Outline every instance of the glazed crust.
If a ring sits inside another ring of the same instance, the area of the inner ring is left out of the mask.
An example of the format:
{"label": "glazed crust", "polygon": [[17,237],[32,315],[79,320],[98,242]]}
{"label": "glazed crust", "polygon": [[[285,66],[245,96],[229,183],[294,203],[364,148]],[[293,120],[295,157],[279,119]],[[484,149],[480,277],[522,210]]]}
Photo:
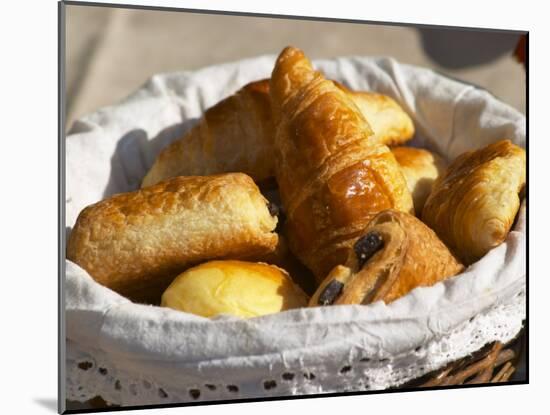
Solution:
{"label": "glazed crust", "polygon": [[391,150],[400,166],[407,183],[408,188],[411,193],[413,198],[416,215],[420,217],[425,202],[431,191],[434,181],[446,170],[446,163],[441,157],[436,154],[424,149],[409,147],[393,147]]}
{"label": "glazed crust", "polygon": [[504,241],[513,223],[520,204],[519,193],[525,184],[526,170],[525,150],[507,140],[502,140],[481,149],[464,153],[455,160],[435,183],[423,209],[422,218],[465,264],[469,265],[482,257],[491,249]]}
{"label": "glazed crust", "polygon": [[361,266],[357,257],[350,255],[347,264],[336,266],[329,274],[312,297],[309,306],[319,306],[319,298],[329,283],[336,279],[343,284],[343,288],[332,304],[367,304],[381,300],[388,304],[419,286],[429,286],[459,273],[463,270],[463,266],[452,254],[434,232],[418,219],[410,214],[390,209],[379,213],[369,224],[362,233],[363,236],[372,233],[380,235],[384,246]]}
{"label": "glazed crust", "polygon": [[346,261],[346,256],[357,235],[377,212],[390,208],[407,211],[413,211],[412,199],[404,178],[393,155],[387,146],[378,143],[373,137],[373,132],[368,123],[348,95],[313,69],[309,61],[299,49],[288,47],[279,56],[272,75],[270,90],[276,127],[275,144],[275,171],[282,202],[287,216],[286,227],[290,248],[302,262],[312,270],[319,282],[335,265]]}
{"label": "glazed crust", "polygon": [[[208,109],[198,123],[181,138],[164,148],[141,183],[143,187],[151,185],[170,177],[193,175],[207,175],[228,172],[242,172],[251,176],[258,183],[274,175],[273,145],[275,129],[273,123],[269,91],[269,80],[265,79],[247,84],[236,93]],[[414,135],[414,127],[411,119],[392,98],[383,95],[367,92],[354,92],[337,83],[339,88],[345,91],[370,122],[375,132],[374,139],[385,144],[399,144],[408,140]]]}
{"label": "glazed crust", "polygon": [[158,301],[162,292],[176,275],[190,265],[206,260],[218,258],[240,258],[265,254],[275,249],[277,242],[277,234],[273,232],[278,219],[270,215],[266,201],[251,178],[240,173],[195,177],[177,177],[137,191],[117,195],[86,208],[81,212],[69,238],[66,257],[81,266],[98,282],[136,301]]}

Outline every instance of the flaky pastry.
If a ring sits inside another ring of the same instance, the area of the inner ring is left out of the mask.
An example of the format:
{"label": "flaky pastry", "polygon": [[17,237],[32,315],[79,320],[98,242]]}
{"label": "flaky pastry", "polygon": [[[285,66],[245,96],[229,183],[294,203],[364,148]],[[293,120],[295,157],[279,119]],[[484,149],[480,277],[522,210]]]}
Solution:
{"label": "flaky pastry", "polygon": [[463,267],[432,230],[413,215],[395,210],[387,210],[378,214],[365,229],[353,247],[354,255],[350,255],[346,263],[335,267],[324,280],[310,300],[309,306],[339,304],[367,304],[381,300],[387,303],[391,302],[420,286],[429,286],[461,272]]}
{"label": "flaky pastry", "polygon": [[451,163],[446,172],[435,182],[423,209],[422,218],[465,264],[469,265],[482,257],[490,250],[504,241],[513,223],[520,205],[519,193],[525,184],[526,174],[526,158],[524,150],[508,140],[501,140],[478,150],[464,153]]}
{"label": "flaky pastry", "polygon": [[177,177],[137,191],[117,195],[85,208],[79,215],[68,241],[67,258],[81,266],[99,283],[135,301],[158,302],[161,294],[175,276],[189,266],[202,261],[219,258],[246,258],[256,255],[264,255],[276,248],[278,237],[274,231],[278,219],[270,214],[266,201],[251,178],[239,172],[215,176]]}
{"label": "flaky pastry", "polygon": [[[170,177],[192,175],[207,175],[228,172],[242,172],[248,174],[257,182],[263,181],[274,175],[273,145],[274,139],[274,130],[269,93],[269,79],[249,83],[235,93],[207,110],[196,125],[180,138],[163,149],[143,180],[142,186],[148,186]],[[375,134],[373,139],[386,144],[401,144],[413,137],[414,127],[411,119],[392,98],[384,95],[363,91],[357,92],[350,90],[340,84],[336,85],[345,91],[369,120]]]}
{"label": "flaky pastry", "polygon": [[360,232],[378,211],[390,208],[413,212],[412,198],[398,164],[388,147],[373,139],[373,132],[368,122],[348,95],[312,68],[311,63],[300,50],[288,46],[279,56],[272,74],[270,90],[276,129],[275,142],[275,172],[283,206],[287,215],[286,228],[290,248],[303,263],[311,269],[320,282],[335,264],[344,263],[350,247]]}
{"label": "flaky pastry", "polygon": [[425,149],[410,147],[393,147],[391,150],[400,166],[407,183],[408,188],[412,195],[414,203],[416,215],[420,217],[425,202],[431,191],[432,186],[435,180],[445,171],[446,163],[441,157],[436,154]]}

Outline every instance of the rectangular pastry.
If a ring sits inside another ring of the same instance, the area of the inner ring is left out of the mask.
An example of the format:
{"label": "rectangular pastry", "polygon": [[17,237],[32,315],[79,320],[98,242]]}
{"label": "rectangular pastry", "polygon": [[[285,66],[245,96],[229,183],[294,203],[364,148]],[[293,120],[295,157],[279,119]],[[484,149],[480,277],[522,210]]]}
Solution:
{"label": "rectangular pastry", "polygon": [[98,282],[136,301],[158,302],[160,295],[176,275],[195,263],[216,258],[241,258],[269,253],[276,248],[278,237],[274,231],[278,219],[271,215],[266,200],[250,177],[240,172],[213,176],[177,177],[137,191],[117,195],[85,208],[80,214],[69,238],[66,257],[81,266]]}
{"label": "rectangular pastry", "polygon": [[463,270],[463,266],[431,229],[413,215],[391,209],[379,213],[364,230],[354,246],[355,255],[349,257],[346,264],[336,266],[325,279],[311,299],[310,306],[338,304],[367,304],[381,300],[388,304],[420,286],[429,286],[457,274]]}

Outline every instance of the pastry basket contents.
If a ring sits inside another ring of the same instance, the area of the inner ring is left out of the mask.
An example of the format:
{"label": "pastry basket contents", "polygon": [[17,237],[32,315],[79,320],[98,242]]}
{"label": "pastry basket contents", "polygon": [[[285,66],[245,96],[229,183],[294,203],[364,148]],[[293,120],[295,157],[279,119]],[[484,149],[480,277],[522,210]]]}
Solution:
{"label": "pastry basket contents", "polygon": [[[260,58],[236,64],[233,74],[253,72],[255,77],[240,80],[231,91],[206,89],[205,96],[218,97],[193,114],[189,98],[176,100],[172,97],[196,87],[192,73],[179,84],[173,78],[166,85],[179,85],[170,95],[157,97],[158,85],[144,86],[155,91],[147,104],[156,109],[163,101],[174,115],[142,122],[151,144],[141,141],[131,152],[115,141],[128,184],[90,203],[78,193],[74,184],[87,172],[80,170],[68,187],[70,211],[74,220],[67,244],[69,345],[75,350],[87,349],[116,368],[108,353],[123,354],[135,365],[121,368],[117,380],[129,379],[108,401],[152,403],[239,398],[337,391],[383,389],[405,385],[468,355],[490,342],[508,343],[521,329],[525,279],[525,203],[521,200],[526,181],[524,139],[516,129],[470,139],[467,152],[457,152],[450,138],[455,130],[465,137],[460,125],[442,122],[446,117],[422,109],[432,105],[444,109],[430,93],[438,81],[464,98],[481,92],[418,68],[399,66],[393,61],[341,60],[339,65],[314,65],[301,50],[287,46],[277,58]],[[415,101],[404,100],[394,83],[374,85],[355,81],[370,70],[374,80],[394,72],[415,85]],[[133,377],[149,374],[148,383],[158,385],[154,401],[138,402],[138,396],[152,397],[143,388],[130,399]],[[125,122],[142,92],[113,110],[113,123]],[[93,126],[106,120],[92,117],[82,122],[74,135],[100,134]],[[182,114],[197,121],[173,135],[169,127]],[[85,332],[77,315],[95,321],[96,314],[103,322],[90,324],[95,333]],[[79,373],[76,354],[72,382],[83,382],[91,372]],[[68,142],[68,153],[79,154],[79,139]],[[200,80],[222,76],[213,68],[202,73]],[[513,126],[521,125],[521,117],[510,111]],[[441,117],[432,125],[427,120],[436,114]],[[454,351],[443,354],[443,344]]]}
{"label": "pastry basket contents", "polygon": [[333,267],[345,262],[358,233],[378,211],[393,208],[408,212],[413,212],[412,198],[398,164],[388,147],[373,139],[374,132],[363,115],[347,94],[314,69],[301,50],[289,47],[284,50],[277,60],[273,71],[270,90],[276,127],[275,140],[275,173],[283,206],[287,217],[285,226],[290,248],[303,263],[313,272],[318,281],[322,280]]}
{"label": "pastry basket contents", "polygon": [[426,200],[430,193],[434,182],[446,169],[446,162],[438,155],[425,149],[412,147],[393,147],[391,150],[395,157],[407,182],[407,186],[413,198],[416,216],[420,216]]}
{"label": "pastry basket contents", "polygon": [[[249,83],[234,94],[206,110],[199,123],[183,136],[163,149],[142,181],[143,186],[151,185],[167,178],[176,176],[205,175],[227,172],[238,171],[248,174],[257,182],[261,182],[273,176],[275,165],[273,157],[275,129],[269,92],[269,78]],[[385,144],[402,144],[411,139],[414,133],[413,121],[391,97],[366,91],[353,91],[336,82],[337,87],[346,93],[372,125],[376,141]]]}
{"label": "pastry basket contents", "polygon": [[252,180],[244,174],[233,173],[213,176],[176,177],[147,188],[124,194],[119,194],[84,209],[79,216],[70,236],[67,247],[67,257],[84,268],[100,283],[136,301],[158,302],[160,295],[178,273],[196,262],[222,257],[241,258],[264,254],[275,250],[278,238],[274,231],[278,219],[270,214],[267,200],[263,197]]}
{"label": "pastry basket contents", "polygon": [[242,261],[229,260],[225,261],[211,261],[192,268],[177,276],[163,294],[161,305],[167,307],[207,317],[212,317],[222,313],[240,317],[249,318],[306,306],[308,299],[305,293],[293,282],[285,271],[275,266],[262,263],[254,263]]}
{"label": "pastry basket contents", "polygon": [[366,304],[382,300],[386,303],[393,301],[419,286],[429,286],[457,274],[465,268],[437,237],[435,233],[414,216],[407,213],[394,210],[385,210],[374,217],[353,246],[354,255],[350,256],[346,264],[338,265],[331,271],[310,302],[310,306],[337,304]]}
{"label": "pastry basket contents", "polygon": [[466,264],[470,264],[479,259],[490,250],[504,241],[514,221],[520,205],[520,194],[525,185],[526,175],[526,158],[525,151],[508,140],[501,140],[479,150],[468,152],[458,157],[449,167],[443,176],[438,179],[423,208],[422,217]]}

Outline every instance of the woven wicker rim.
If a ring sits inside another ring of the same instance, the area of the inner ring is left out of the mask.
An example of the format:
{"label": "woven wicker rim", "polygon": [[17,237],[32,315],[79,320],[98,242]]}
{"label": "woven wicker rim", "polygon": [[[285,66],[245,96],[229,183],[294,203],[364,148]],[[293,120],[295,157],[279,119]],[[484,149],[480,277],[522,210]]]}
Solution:
{"label": "woven wicker rim", "polygon": [[466,357],[450,363],[444,367],[400,386],[394,389],[434,387],[458,385],[497,383],[507,382],[516,370],[521,356],[525,346],[525,336],[523,331],[513,340],[505,345],[497,341],[489,343],[473,354]]}

